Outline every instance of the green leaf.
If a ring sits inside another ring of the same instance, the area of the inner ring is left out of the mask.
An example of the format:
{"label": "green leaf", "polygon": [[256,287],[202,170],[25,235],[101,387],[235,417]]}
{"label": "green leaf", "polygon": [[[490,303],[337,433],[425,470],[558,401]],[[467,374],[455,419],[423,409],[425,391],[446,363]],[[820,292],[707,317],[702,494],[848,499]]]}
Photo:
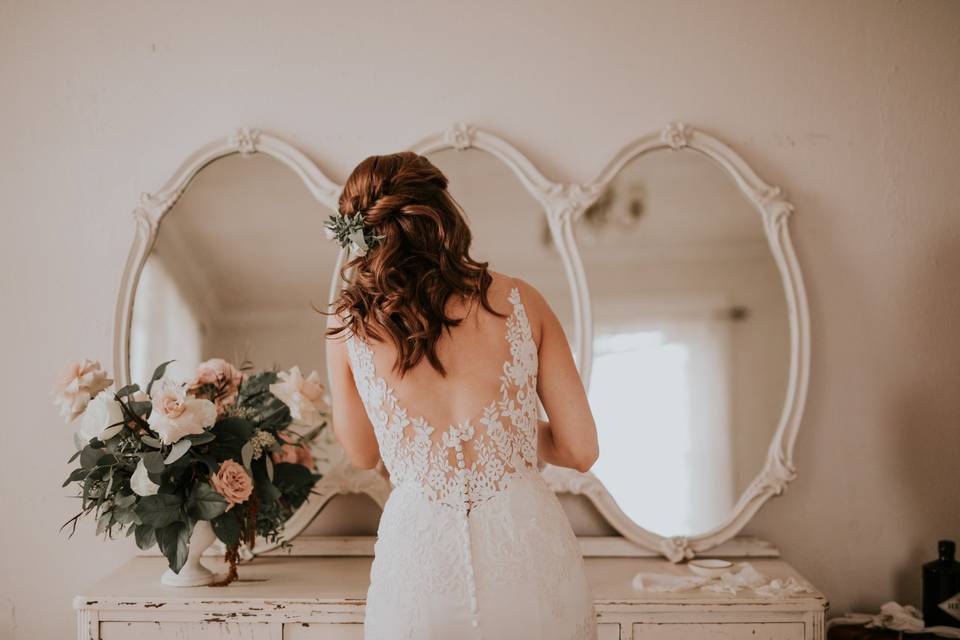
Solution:
{"label": "green leaf", "polygon": [[282,496],[281,492],[270,480],[267,476],[264,466],[259,464],[254,466],[253,470],[254,484],[255,490],[260,501],[264,504],[268,504],[277,500]]}
{"label": "green leaf", "polygon": [[140,389],[138,384],[129,384],[116,391],[115,396],[117,398],[122,398],[132,394],[136,392]]}
{"label": "green leaf", "polygon": [[125,507],[121,508],[114,508],[112,511],[114,522],[121,524],[140,524],[140,519],[133,508]]}
{"label": "green leaf", "polygon": [[207,430],[202,433],[198,434],[193,434],[186,437],[194,446],[196,446],[208,443],[212,441],[216,438],[215,434],[208,430]]}
{"label": "green leaf", "polygon": [[112,522],[112,511],[107,511],[100,515],[97,522],[96,533],[97,536],[102,535],[108,528]]}
{"label": "green leaf", "polygon": [[162,447],[162,442],[158,439],[148,435],[141,435],[140,438],[141,442],[151,447],[159,449]]}
{"label": "green leaf", "polygon": [[127,508],[133,506],[136,502],[137,497],[136,494],[130,493],[129,494],[117,495],[114,499],[114,503],[117,507],[122,508]]}
{"label": "green leaf", "polygon": [[148,400],[136,401],[128,401],[129,410],[139,417],[145,419],[152,409],[152,402]]}
{"label": "green leaf", "polygon": [[93,469],[97,464],[103,454],[101,450],[88,445],[81,451],[80,460],[81,467],[85,469]]}
{"label": "green leaf", "polygon": [[234,513],[227,512],[211,520],[211,525],[218,539],[229,547],[235,544],[239,541],[241,534],[241,528],[238,520]]}
{"label": "green leaf", "polygon": [[137,546],[142,550],[146,550],[152,547],[156,543],[155,528],[149,525],[144,524],[140,524],[135,526],[135,538]]}
{"label": "green leaf", "polygon": [[67,479],[63,483],[62,487],[67,487],[70,483],[80,481],[86,478],[86,477],[89,472],[89,470],[82,468],[78,468],[73,470]]}
{"label": "green leaf", "polygon": [[272,459],[269,455],[264,455],[264,459],[266,467],[266,472],[269,479],[272,483],[274,480],[274,467]]}
{"label": "green leaf", "polygon": [[185,454],[190,449],[192,442],[188,439],[181,439],[173,445],[168,455],[164,461],[164,464],[171,465]]}
{"label": "green leaf", "polygon": [[254,452],[252,444],[248,441],[243,446],[241,449],[241,458],[243,466],[249,471],[251,470],[251,466]]}
{"label": "green leaf", "polygon": [[165,467],[162,454],[159,452],[150,452],[142,455],[142,458],[144,465],[149,472],[156,473],[162,473]]}
{"label": "green leaf", "polygon": [[146,392],[149,396],[154,382],[163,377],[164,374],[167,367],[170,363],[174,362],[174,360],[169,360],[159,365],[155,370],[147,387]]}
{"label": "green leaf", "polygon": [[136,507],[136,513],[140,518],[142,523],[158,528],[167,527],[172,523],[180,520],[182,499],[177,495],[157,493],[159,494],[142,497]]}
{"label": "green leaf", "polygon": [[187,502],[187,513],[192,517],[199,520],[213,520],[224,513],[228,505],[227,501],[208,484],[202,482],[195,485],[191,493]]}
{"label": "green leaf", "polygon": [[156,530],[155,534],[157,543],[161,551],[168,561],[169,566],[175,573],[179,573],[187,558],[191,528],[187,523],[178,521]]}
{"label": "green leaf", "polygon": [[81,454],[83,449],[79,449],[81,450],[78,450],[71,456],[67,462],[69,463],[67,464],[74,462]]}

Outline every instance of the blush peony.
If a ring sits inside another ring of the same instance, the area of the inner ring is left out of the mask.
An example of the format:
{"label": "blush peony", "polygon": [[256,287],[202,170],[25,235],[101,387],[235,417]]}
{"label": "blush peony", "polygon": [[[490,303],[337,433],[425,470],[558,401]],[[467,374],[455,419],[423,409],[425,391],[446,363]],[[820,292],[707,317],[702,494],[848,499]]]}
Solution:
{"label": "blush peony", "polygon": [[302,465],[315,472],[315,462],[312,455],[306,446],[294,444],[285,440],[281,446],[281,452],[272,454],[273,461],[277,463],[289,463]]}
{"label": "blush peony", "polygon": [[210,477],[211,486],[228,502],[227,512],[236,504],[244,503],[251,495],[253,488],[253,481],[243,466],[233,460],[225,460],[220,466],[217,472]]}
{"label": "blush peony", "polygon": [[98,361],[85,360],[82,364],[78,362],[72,362],[67,364],[56,377],[53,390],[55,396],[54,403],[60,406],[60,413],[68,423],[83,413],[91,399],[113,382],[102,369]]}
{"label": "blush peony", "polygon": [[218,389],[218,394],[215,400],[217,411],[221,413],[236,401],[239,387],[245,376],[242,372],[225,360],[220,358],[212,358],[198,365],[196,377],[189,387],[189,391],[194,392],[204,385],[213,385]]}
{"label": "blush peony", "polygon": [[173,444],[188,435],[201,433],[208,427],[213,425],[217,417],[217,410],[214,404],[208,400],[188,396],[186,386],[166,378],[162,378],[155,383],[151,393],[153,407],[148,421],[151,428],[159,434],[164,444]]}
{"label": "blush peony", "polygon": [[309,426],[314,427],[321,425],[328,408],[324,399],[325,391],[318,373],[314,371],[304,378],[298,366],[294,366],[287,372],[282,371],[277,374],[280,381],[269,386],[270,392],[287,405],[293,418]]}

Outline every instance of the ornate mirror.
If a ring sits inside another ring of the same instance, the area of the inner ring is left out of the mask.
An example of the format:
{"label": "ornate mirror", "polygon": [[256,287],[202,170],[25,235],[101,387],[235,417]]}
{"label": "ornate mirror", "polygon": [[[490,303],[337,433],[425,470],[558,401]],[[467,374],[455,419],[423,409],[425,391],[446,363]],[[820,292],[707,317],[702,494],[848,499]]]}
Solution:
{"label": "ornate mirror", "polygon": [[[138,226],[118,304],[115,368],[122,380],[146,384],[157,364],[172,359],[166,374],[178,380],[191,380],[199,363],[217,357],[239,366],[246,361],[255,369],[288,370],[296,365],[305,377],[315,370],[325,378],[325,319],[315,310],[325,308],[339,259],[339,246],[325,240],[323,223],[333,210],[338,187],[326,179],[306,157],[280,140],[255,131],[240,130],[234,135],[206,146],[190,158],[158,194],[145,194],[136,214]],[[305,462],[326,476],[341,462],[328,428],[310,444],[314,460]],[[287,524],[299,527],[300,513],[295,513]],[[310,427],[293,423],[293,431],[310,431]],[[259,550],[274,547],[261,540]]]}
{"label": "ornate mirror", "polygon": [[[474,254],[497,270],[526,279],[543,293],[563,323],[587,389],[600,434],[600,458],[590,474],[549,466],[542,472],[575,521],[581,515],[599,524],[578,528],[585,555],[663,555],[675,562],[702,553],[749,555],[772,553],[770,545],[734,537],[769,497],[780,494],[795,475],[793,450],[805,399],[809,359],[808,314],[801,275],[790,241],[788,221],[792,208],[778,189],[763,182],[734,151],[712,136],[676,123],[625,146],[595,180],[585,185],[551,183],[516,148],[493,134],[459,123],[411,147],[429,158],[450,178],[450,192],[464,209],[474,234]],[[198,361],[211,356],[252,359],[257,366],[324,371],[323,321],[311,307],[331,300],[340,284],[338,246],[323,239],[322,222],[335,207],[339,190],[300,152],[271,136],[242,129],[197,151],[158,193],[144,196],[117,308],[114,369],[121,384],[145,376],[156,362],[177,356],[184,376]],[[285,538],[298,537],[295,553],[368,554],[389,486],[378,473],[351,468],[329,434],[314,447],[317,465],[325,474],[309,501],[286,522]],[[327,506],[346,526],[317,525],[317,515]],[[344,494],[365,494],[365,501],[329,500]]]}
{"label": "ornate mirror", "polygon": [[731,150],[709,136],[675,124],[656,136],[648,136],[624,150],[590,188],[596,199],[576,216],[574,232],[588,286],[592,322],[589,397],[598,428],[601,455],[587,480],[557,473],[556,486],[589,494],[614,527],[629,539],[679,560],[731,539],[769,496],[781,492],[793,475],[792,448],[806,383],[807,321],[802,285],[785,226],[791,207],[776,190],[762,183]]}

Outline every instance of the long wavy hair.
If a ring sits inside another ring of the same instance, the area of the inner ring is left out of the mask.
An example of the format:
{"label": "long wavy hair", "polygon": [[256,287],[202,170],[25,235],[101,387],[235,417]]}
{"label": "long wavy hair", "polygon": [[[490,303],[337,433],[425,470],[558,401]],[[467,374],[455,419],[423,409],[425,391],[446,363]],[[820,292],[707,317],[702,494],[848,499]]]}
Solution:
{"label": "long wavy hair", "polygon": [[450,296],[458,296],[470,304],[478,302],[489,312],[500,317],[506,316],[494,310],[488,301],[488,290],[492,280],[486,263],[470,257],[472,235],[460,206],[449,193],[447,177],[426,158],[412,152],[370,156],[361,162],[350,175],[339,198],[338,207],[340,215],[362,215],[366,227],[384,238],[364,255],[355,255],[344,265],[341,275],[346,282],[329,312],[341,317],[343,324],[326,330],[329,337],[350,331],[364,340],[391,341],[398,352],[393,368],[401,377],[424,358],[443,376],[447,374],[437,354],[437,344],[443,333],[460,324],[462,319],[449,316],[445,309]]}

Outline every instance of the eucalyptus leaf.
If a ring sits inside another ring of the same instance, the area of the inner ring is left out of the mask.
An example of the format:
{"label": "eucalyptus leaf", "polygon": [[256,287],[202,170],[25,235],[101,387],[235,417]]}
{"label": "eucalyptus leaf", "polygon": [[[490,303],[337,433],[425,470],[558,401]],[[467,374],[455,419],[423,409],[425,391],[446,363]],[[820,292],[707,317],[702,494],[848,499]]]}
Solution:
{"label": "eucalyptus leaf", "polygon": [[185,454],[190,449],[192,442],[188,439],[181,439],[173,445],[168,455],[164,461],[164,464],[171,465]]}
{"label": "eucalyptus leaf", "polygon": [[74,462],[81,454],[83,449],[79,449],[69,458],[67,462],[70,463]]}
{"label": "eucalyptus leaf", "polygon": [[241,449],[241,458],[243,466],[248,470],[251,470],[251,466],[253,457],[253,447],[250,442],[246,442]]}
{"label": "eucalyptus leaf", "polygon": [[96,533],[97,536],[102,535],[108,529],[112,522],[112,511],[107,511],[100,515],[97,522]]}
{"label": "eucalyptus leaf", "polygon": [[85,479],[89,472],[89,470],[82,468],[77,468],[79,469],[74,469],[68,477],[64,482],[62,487],[67,487],[70,483],[80,481]]}
{"label": "eucalyptus leaf", "polygon": [[267,476],[272,483],[274,479],[274,467],[272,459],[269,455],[265,455],[264,457],[266,469]]}
{"label": "eucalyptus leaf", "polygon": [[97,461],[102,457],[102,451],[89,445],[81,451],[80,460],[81,467],[85,469],[92,469],[97,465]]}
{"label": "eucalyptus leaf", "polygon": [[186,437],[195,446],[208,443],[212,441],[216,438],[215,434],[208,430],[207,430],[202,433],[198,434],[193,434]]}
{"label": "eucalyptus leaf", "polygon": [[119,495],[114,498],[114,503],[117,507],[124,508],[133,506],[136,502],[137,496],[132,493],[128,494]]}
{"label": "eucalyptus leaf", "polygon": [[130,411],[141,418],[145,419],[152,409],[152,402],[148,400],[135,401],[131,400],[128,404]]}
{"label": "eucalyptus leaf", "polygon": [[162,447],[162,442],[158,439],[148,435],[144,435],[140,436],[140,441],[151,447],[159,449]]}
{"label": "eucalyptus leaf", "polygon": [[135,384],[129,384],[116,391],[115,396],[118,398],[122,398],[131,395],[140,390],[139,385],[134,383]]}
{"label": "eucalyptus leaf", "polygon": [[164,374],[167,367],[170,363],[174,362],[174,360],[169,360],[159,365],[155,370],[147,387],[146,392],[149,396],[154,382],[163,377]]}

